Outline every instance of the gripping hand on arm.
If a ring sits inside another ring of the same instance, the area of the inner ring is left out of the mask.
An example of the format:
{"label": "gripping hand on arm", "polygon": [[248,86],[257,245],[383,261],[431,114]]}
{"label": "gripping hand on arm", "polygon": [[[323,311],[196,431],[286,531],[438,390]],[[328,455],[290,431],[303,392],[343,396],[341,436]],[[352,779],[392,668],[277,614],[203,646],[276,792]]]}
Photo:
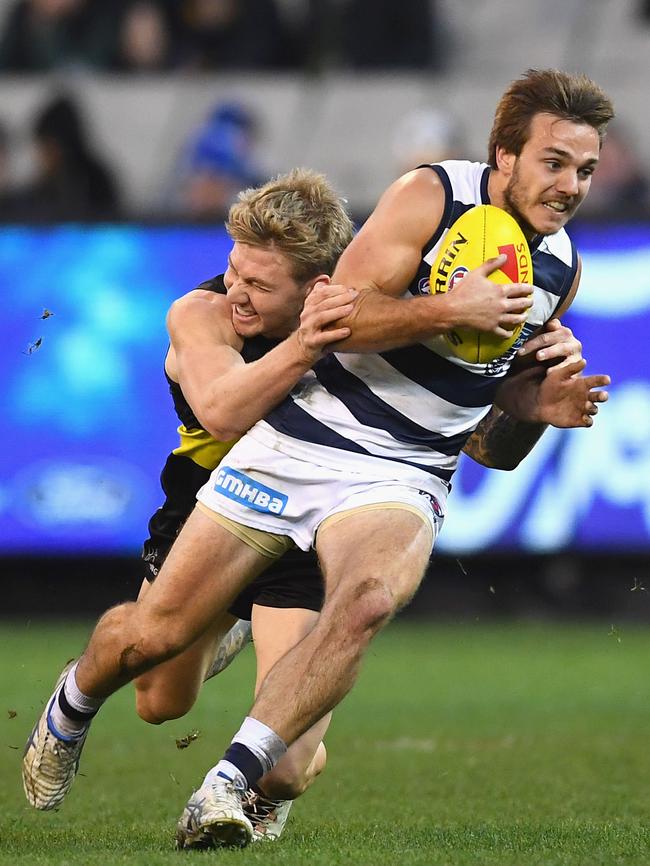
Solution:
{"label": "gripping hand on arm", "polygon": [[167,323],[171,344],[166,364],[168,374],[180,384],[185,396],[202,426],[218,441],[229,441],[242,435],[283,399],[323,353],[333,339],[340,339],[348,333],[346,326],[328,330],[333,322],[348,314],[352,308],[355,294],[340,286],[337,291],[327,291],[322,286],[308,306],[307,313],[301,319],[299,328],[258,360],[246,365],[240,353],[244,342],[233,329],[231,307],[226,297],[207,292],[194,291],[175,302],[168,313]]}

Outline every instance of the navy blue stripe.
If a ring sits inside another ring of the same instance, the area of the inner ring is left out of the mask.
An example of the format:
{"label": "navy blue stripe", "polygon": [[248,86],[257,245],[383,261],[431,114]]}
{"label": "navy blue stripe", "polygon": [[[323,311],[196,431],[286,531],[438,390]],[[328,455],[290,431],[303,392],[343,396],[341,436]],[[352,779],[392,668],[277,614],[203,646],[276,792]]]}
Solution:
{"label": "navy blue stripe", "polygon": [[448,360],[422,345],[418,344],[413,346],[380,353],[381,357],[402,374],[446,401],[462,407],[475,408],[487,406],[493,403],[501,379],[485,376],[471,372]]}
{"label": "navy blue stripe", "polygon": [[[248,747],[239,742],[234,742],[229,746],[224,755],[223,760],[228,761],[236,767],[245,776],[248,789],[264,775],[264,767],[260,761]],[[226,778],[225,774],[219,773]]]}
{"label": "navy blue stripe", "polygon": [[448,226],[450,229],[456,221],[458,219],[469,210],[473,209],[477,205],[471,204],[467,204],[454,200],[451,211],[451,215]]}
{"label": "navy blue stripe", "polygon": [[354,441],[342,436],[316,419],[294,403],[291,397],[287,397],[282,403],[268,414],[265,419],[275,430],[289,436],[306,442],[373,457],[407,465],[447,481],[451,479],[454,471],[423,465],[409,461],[375,454],[367,450]]}
{"label": "navy blue stripe", "polygon": [[265,416],[264,420],[279,432],[295,438],[316,444],[360,454],[369,454],[366,450],[355,442],[344,437],[319,421],[296,405],[290,396]]}
{"label": "navy blue stripe", "polygon": [[466,442],[469,432],[460,433],[450,437],[432,431],[418,424],[381,399],[358,377],[343,367],[335,356],[329,355],[315,366],[314,370],[319,381],[327,391],[341,401],[356,419],[365,426],[385,431],[398,441],[422,447],[426,447],[449,456],[457,456]]}

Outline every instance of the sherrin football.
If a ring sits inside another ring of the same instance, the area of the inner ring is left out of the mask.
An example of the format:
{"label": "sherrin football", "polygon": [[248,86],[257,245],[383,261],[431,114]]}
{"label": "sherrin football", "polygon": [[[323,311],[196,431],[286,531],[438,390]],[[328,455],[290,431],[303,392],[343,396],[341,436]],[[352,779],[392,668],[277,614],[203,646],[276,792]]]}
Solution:
{"label": "sherrin football", "polygon": [[[532,259],[527,241],[520,227],[514,218],[502,209],[491,205],[479,205],[468,210],[455,221],[445,236],[430,275],[430,289],[432,293],[443,293],[452,290],[465,275],[489,259],[505,254],[508,258],[504,265],[489,276],[489,280],[498,284],[533,282]],[[513,331],[512,337],[504,339],[496,335],[471,329],[458,328],[445,334],[451,353],[471,363],[488,363],[502,356],[516,341],[523,327],[523,323]]]}

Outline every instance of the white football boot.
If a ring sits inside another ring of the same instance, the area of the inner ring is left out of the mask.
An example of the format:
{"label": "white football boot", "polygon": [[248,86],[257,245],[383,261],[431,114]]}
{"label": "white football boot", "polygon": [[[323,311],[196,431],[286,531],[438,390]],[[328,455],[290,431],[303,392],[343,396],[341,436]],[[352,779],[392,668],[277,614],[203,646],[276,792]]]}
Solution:
{"label": "white football boot", "polygon": [[253,840],[253,827],[242,807],[242,794],[231,781],[225,778],[219,778],[212,783],[204,785],[192,794],[177,825],[176,844],[178,849],[206,849],[224,847],[245,847]]}
{"label": "white football boot", "polygon": [[38,810],[49,810],[57,808],[68,793],[78,769],[81,752],[88,732],[88,727],[77,737],[67,737],[56,731],[50,720],[50,710],[60,688],[75,660],[67,663],[57,681],[54,691],[38,721],[32,731],[25,747],[22,766],[22,775],[24,791],[30,804]]}
{"label": "white football boot", "polygon": [[226,634],[223,638],[218,647],[213,661],[205,676],[204,682],[223,671],[252,639],[252,630],[251,623],[246,620],[239,619]]}
{"label": "white football boot", "polygon": [[262,840],[275,841],[281,836],[288,818],[289,813],[293,804],[293,800],[283,800],[267,798],[249,789],[245,795],[243,803],[244,812],[250,820],[253,828],[253,841],[257,842]]}

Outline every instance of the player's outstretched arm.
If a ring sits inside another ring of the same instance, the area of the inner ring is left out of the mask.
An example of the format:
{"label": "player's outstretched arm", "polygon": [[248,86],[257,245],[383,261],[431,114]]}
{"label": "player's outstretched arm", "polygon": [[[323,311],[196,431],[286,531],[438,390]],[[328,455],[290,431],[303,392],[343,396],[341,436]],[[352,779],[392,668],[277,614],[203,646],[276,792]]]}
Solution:
{"label": "player's outstretched arm", "polygon": [[246,364],[241,356],[242,341],[233,328],[230,304],[224,296],[202,291],[194,291],[175,302],[168,313],[167,324],[171,345],[166,364],[168,374],[180,384],[185,397],[203,427],[218,441],[229,441],[242,435],[282,400],[322,354],[329,342],[346,337],[350,330],[345,327],[331,329],[332,323],[350,313],[355,294],[342,286],[329,291],[326,277],[311,300],[297,330],[257,361]]}
{"label": "player's outstretched arm", "polygon": [[[463,451],[478,462],[490,468],[512,470],[527,456],[549,425],[564,428],[589,427],[593,425],[593,417],[598,411],[598,404],[607,401],[608,395],[604,389],[610,382],[609,376],[601,375],[581,376],[586,362],[582,359],[565,366],[557,366],[545,373],[534,369],[525,371],[512,379],[509,383],[518,388],[517,381],[520,377],[528,379],[527,383],[519,382],[529,394],[519,406],[519,410],[529,418],[538,418],[538,421],[522,421],[504,412],[497,406],[493,406],[466,443]],[[536,380],[532,387],[528,387],[532,379]]]}
{"label": "player's outstretched arm", "polygon": [[353,287],[359,291],[359,297],[351,314],[339,324],[351,327],[351,336],[336,347],[336,351],[380,351],[411,344],[458,327],[476,328],[506,337],[525,319],[530,303],[530,287],[519,284],[496,285],[486,278],[504,262],[503,258],[486,263],[467,275],[455,291],[445,294],[403,298],[421,263],[422,251],[438,228],[444,212],[445,194],[438,176],[429,169],[419,169],[402,177],[388,188],[372,214],[343,254],[332,278],[332,282]]}

